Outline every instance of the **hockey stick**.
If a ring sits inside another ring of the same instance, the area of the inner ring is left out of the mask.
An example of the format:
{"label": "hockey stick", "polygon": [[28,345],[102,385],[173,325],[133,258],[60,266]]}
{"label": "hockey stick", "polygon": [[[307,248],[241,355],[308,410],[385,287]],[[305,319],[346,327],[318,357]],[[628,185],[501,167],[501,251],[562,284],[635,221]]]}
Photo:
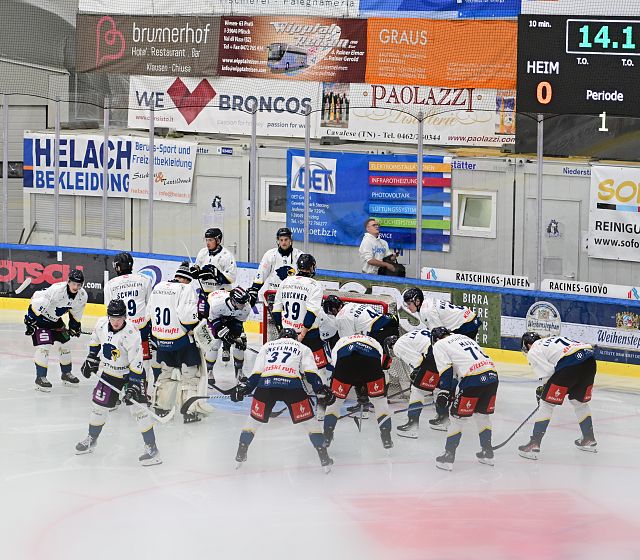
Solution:
{"label": "hockey stick", "polygon": [[397,414],[409,411],[410,410],[420,410],[427,407],[432,406],[436,403],[432,402],[427,404],[421,405],[418,407],[410,408],[412,407],[407,407],[393,412],[393,414]]}
{"label": "hockey stick", "polygon": [[[132,404],[143,410],[148,412],[151,417],[159,423],[164,424],[169,422],[173,417],[175,413],[175,406],[171,409],[167,415],[161,417],[152,412],[147,406],[137,402],[138,401],[131,401]],[[91,374],[95,377],[106,386],[113,390],[115,392],[121,397],[123,398],[123,392],[115,387],[105,380],[100,376],[96,374]]]}
{"label": "hockey stick", "polygon": [[492,450],[497,450],[501,448],[507,444],[518,432],[531,418],[538,410],[540,406],[539,402],[536,407],[529,415],[504,442],[495,446],[492,446]]}
{"label": "hockey stick", "polygon": [[0,292],[0,296],[9,296],[18,295],[24,291],[32,282],[32,277],[27,277],[15,290],[3,291]]}

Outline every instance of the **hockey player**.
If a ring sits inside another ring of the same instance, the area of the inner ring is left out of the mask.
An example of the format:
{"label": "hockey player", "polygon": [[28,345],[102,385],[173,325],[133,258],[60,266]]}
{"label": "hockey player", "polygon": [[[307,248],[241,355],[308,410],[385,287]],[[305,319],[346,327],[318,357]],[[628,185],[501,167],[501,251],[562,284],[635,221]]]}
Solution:
{"label": "hockey player", "polygon": [[284,227],[277,230],[276,235],[277,243],[277,247],[268,250],[263,256],[252,285],[247,291],[249,293],[251,306],[255,305],[258,298],[258,293],[263,287],[267,290],[276,290],[282,281],[296,273],[296,264],[299,257],[302,253],[300,250],[293,247],[291,229]]}
{"label": "hockey player", "polygon": [[[400,336],[392,347],[393,355],[400,359],[412,369],[410,376],[411,382],[408,411],[408,422],[397,427],[398,435],[402,437],[414,439],[418,438],[419,419],[423,408],[434,403],[434,392],[437,388],[440,378],[433,354],[430,331],[417,329]],[[437,411],[437,418],[429,420],[432,429],[446,430],[448,425],[448,410],[446,406]],[[439,416],[447,419],[446,423],[438,422]]]}
{"label": "hockey player", "polygon": [[437,327],[444,327],[455,334],[463,334],[475,340],[482,323],[473,310],[463,306],[456,306],[444,300],[429,299],[425,301],[423,292],[418,288],[413,287],[405,291],[403,295],[403,299],[408,310],[412,313],[419,313],[420,320],[424,323],[428,330],[432,330]]}
{"label": "hockey player", "polygon": [[109,280],[104,286],[104,301],[109,302],[113,299],[120,299],[124,301],[127,309],[127,323],[137,328],[141,337],[143,360],[153,360],[151,365],[154,375],[154,379],[159,376],[161,369],[152,356],[149,339],[151,330],[150,320],[147,316],[147,304],[153,287],[150,278],[145,275],[133,272],[134,261],[130,253],[123,252],[116,255],[113,260],[113,267],[116,273],[116,277]]}
{"label": "hockey player", "polygon": [[[80,382],[72,373],[72,359],[69,343],[71,337],[79,337],[81,333],[81,321],[88,297],[83,287],[84,276],[81,270],[75,269],[70,272],[67,281],[58,282],[45,289],[34,293],[24,319],[26,336],[31,336],[33,344],[36,348],[34,358],[36,373],[36,389],[45,392],[51,392],[52,385],[47,378],[49,357],[50,352],[55,348],[59,350],[60,356],[59,360],[61,372],[61,378],[65,385],[76,385]],[[63,321],[62,316],[69,313],[68,328]]]}
{"label": "hockey player", "polygon": [[[154,406],[158,415],[164,416],[177,404],[178,406],[191,397],[206,393],[206,374],[202,376],[200,370],[201,360],[200,353],[189,332],[198,324],[196,294],[189,285],[192,279],[188,262],[184,262],[178,267],[173,280],[158,283],[153,290],[148,305],[148,313],[152,327],[152,336],[157,340],[157,360],[162,370],[156,384],[155,399]],[[184,423],[201,421],[202,415],[211,412],[209,405],[199,399],[183,416]]]}
{"label": "hockey player", "polygon": [[582,438],[574,440],[577,448],[584,451],[597,452],[597,443],[594,436],[591,412],[589,404],[597,368],[593,346],[564,337],[556,336],[542,338],[536,332],[525,332],[521,340],[523,353],[526,355],[534,373],[543,384],[537,388],[536,393],[540,405],[536,416],[532,435],[529,443],[518,447],[520,456],[530,459],[538,459],[541,441],[545,434],[556,406],[561,405],[567,395],[574,409],[582,434]]}
{"label": "hockey player", "polygon": [[386,395],[386,383],[385,374],[382,367],[384,351],[381,345],[374,338],[361,334],[355,334],[340,339],[333,349],[332,358],[334,369],[331,381],[331,390],[337,400],[327,407],[324,420],[324,434],[327,447],[331,444],[341,407],[349,392],[351,387],[364,385],[372,402],[380,431],[381,440],[385,449],[393,447],[391,432],[392,425]]}
{"label": "hockey player", "polygon": [[[464,425],[470,417],[475,415],[481,449],[476,455],[480,463],[492,466],[494,454],[491,441],[492,435],[492,424],[490,415],[494,413],[496,394],[498,386],[498,376],[495,365],[474,340],[462,334],[454,334],[444,327],[437,327],[431,330],[431,336],[434,357],[440,376],[439,386],[441,390],[436,397],[437,404],[444,407],[451,404],[451,421],[448,429],[444,455],[436,457],[436,466],[441,469],[451,471],[455,460],[456,450],[460,442]],[[458,390],[456,395],[454,381],[458,381]]]}
{"label": "hockey player", "polygon": [[134,401],[145,406],[148,402],[143,387],[144,375],[142,360],[142,347],[139,329],[127,320],[127,307],[122,299],[112,299],[107,306],[107,316],[99,319],[92,334],[89,345],[89,353],[82,367],[82,374],[88,379],[98,374],[100,378],[93,392],[93,406],[91,412],[87,437],[76,445],[76,455],[84,454],[93,452],[110,411],[117,405],[119,394],[104,382],[124,392],[124,401],[135,420],[142,435],[145,446],[145,453],[138,458],[142,466],[149,466],[162,463],[156,444],[152,420],[146,408],[131,406]]}
{"label": "hockey player", "polygon": [[229,292],[221,291],[212,293],[209,299],[209,314],[208,318],[210,329],[216,340],[213,347],[205,356],[209,380],[211,384],[215,383],[212,371],[217,358],[220,345],[224,342],[234,347],[233,352],[235,374],[238,381],[246,381],[243,371],[244,359],[244,354],[247,347],[247,340],[243,324],[247,319],[250,313],[249,298],[247,291],[240,287],[235,287]]}
{"label": "hockey player", "polygon": [[262,347],[256,358],[252,374],[247,383],[240,383],[231,397],[234,402],[241,400],[254,390],[250,416],[241,433],[236,457],[237,467],[247,460],[247,452],[258,428],[268,422],[270,414],[276,402],[283,401],[287,406],[294,424],[305,422],[309,438],[317,452],[325,472],[329,472],[333,461],[329,456],[324,443],[324,437],[316,422],[306,422],[313,419],[314,415],[310,400],[303,387],[303,375],[311,385],[319,398],[327,399],[327,405],[335,399],[328,387],[324,385],[318,373],[312,353],[306,346],[297,341],[298,331],[285,327],[280,333],[280,338],[269,342]]}

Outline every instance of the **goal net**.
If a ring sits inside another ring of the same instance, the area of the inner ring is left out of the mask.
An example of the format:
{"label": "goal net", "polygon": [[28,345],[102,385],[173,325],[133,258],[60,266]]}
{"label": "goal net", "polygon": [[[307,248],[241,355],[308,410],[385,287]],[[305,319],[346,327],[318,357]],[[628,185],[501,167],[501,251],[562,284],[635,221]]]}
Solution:
{"label": "goal net", "polygon": [[[369,305],[377,311],[384,314],[389,313],[393,314],[397,313],[397,304],[395,299],[389,295],[379,294],[359,294],[355,292],[350,292],[331,290],[324,290],[323,299],[331,295],[336,295],[345,303],[351,302]],[[396,358],[387,372],[388,378],[388,395],[393,395],[401,391],[406,391],[394,397],[391,402],[408,400],[410,384],[410,370],[401,360]],[[276,291],[272,290],[264,291],[265,303],[263,310],[263,343],[276,339],[278,334],[271,312]]]}

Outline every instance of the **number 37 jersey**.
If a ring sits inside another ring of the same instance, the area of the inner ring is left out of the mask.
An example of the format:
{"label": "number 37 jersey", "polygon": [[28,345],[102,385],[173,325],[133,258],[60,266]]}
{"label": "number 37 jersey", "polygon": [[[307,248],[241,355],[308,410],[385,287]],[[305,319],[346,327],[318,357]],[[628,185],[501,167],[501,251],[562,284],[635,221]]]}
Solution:
{"label": "number 37 jersey", "polygon": [[453,334],[437,341],[433,346],[433,352],[438,370],[441,375],[452,367],[454,378],[460,381],[485,374],[485,380],[478,378],[479,383],[493,382],[497,380],[497,376],[495,364],[484,352],[476,342],[467,336],[459,334]]}

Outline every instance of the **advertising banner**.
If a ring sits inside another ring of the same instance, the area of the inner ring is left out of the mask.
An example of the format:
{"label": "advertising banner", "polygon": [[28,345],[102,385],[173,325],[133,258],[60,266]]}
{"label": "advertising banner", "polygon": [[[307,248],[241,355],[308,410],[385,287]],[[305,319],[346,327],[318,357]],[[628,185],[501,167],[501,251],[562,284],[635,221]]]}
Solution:
{"label": "advertising banner", "polygon": [[479,2],[475,0],[360,0],[360,17],[382,16],[387,17],[403,17],[439,19],[474,18],[501,18],[516,17],[520,12],[521,0],[486,0]]}
{"label": "advertising banner", "polygon": [[276,84],[269,80],[241,78],[171,78],[136,76],[130,78],[128,122],[130,128],[149,128],[149,107],[154,107],[155,126],[167,127],[182,131],[251,135],[252,112],[257,109],[257,134],[261,136],[276,136],[305,137],[305,122],[304,113],[316,103],[320,85],[316,83]]}
{"label": "advertising banner", "polygon": [[140,14],[161,14],[172,15],[182,11],[191,14],[238,15],[256,15],[279,14],[314,15],[349,17],[358,17],[360,0],[305,0],[191,0],[179,4],[174,0],[137,0],[133,9],[130,0],[79,0],[79,10],[83,12],[119,14],[127,14],[133,11]]}
{"label": "advertising banner", "polygon": [[[416,179],[417,165],[415,156],[358,154],[326,152],[312,152],[310,171],[310,242],[358,246],[362,240],[364,219],[374,216],[381,224],[381,236],[395,249],[415,249],[416,207]],[[425,156],[423,166],[423,250],[449,251],[451,203],[451,158],[436,156]],[[287,225],[292,229],[294,240],[303,239],[304,207],[304,151],[288,149],[287,158],[288,193],[287,202]]]}
{"label": "advertising banner", "polygon": [[364,82],[367,41],[367,19],[349,19],[279,16],[275,17],[222,17],[220,23],[220,40],[218,70],[220,76],[339,82]]}
{"label": "advertising banner", "polygon": [[640,287],[608,284],[591,283],[587,282],[569,281],[546,279],[542,281],[541,289],[544,291],[561,293],[565,294],[586,295],[597,297],[615,298],[619,299],[640,300]]}
{"label": "advertising banner", "polygon": [[218,51],[219,18],[203,16],[165,16],[84,15],[80,13],[77,17],[76,40],[76,72],[97,72],[128,75],[132,74],[182,76],[215,76]]}
{"label": "advertising banner", "polygon": [[490,273],[472,272],[449,269],[435,268],[424,267],[421,272],[421,279],[436,282],[445,282],[460,283],[482,285],[506,288],[514,288],[530,290],[534,290],[534,285],[529,281],[528,277]]}
{"label": "advertising banner", "polygon": [[491,146],[515,143],[515,120],[516,100],[514,91],[506,90],[374,84],[357,84],[323,83],[320,104],[313,106],[321,109],[315,116],[317,136],[334,136],[362,141],[406,143],[417,144],[418,131],[417,114],[422,111],[424,117],[424,143],[432,145]]}
{"label": "advertising banner", "polygon": [[516,90],[516,73],[517,21],[462,21],[392,18],[372,18],[368,20],[366,78],[365,82],[373,84],[408,84],[431,85],[450,88],[470,87],[475,88]]}
{"label": "advertising banner", "polygon": [[580,0],[579,3],[574,0],[522,0],[521,10],[523,14],[553,14],[572,15],[579,14],[582,16],[592,15],[609,16],[635,16],[640,15],[640,4],[636,2],[621,2],[618,0]]}
{"label": "advertising banner", "polygon": [[640,170],[636,168],[607,166],[593,166],[591,176],[588,251],[589,257],[640,262]]}
{"label": "advertising banner", "polygon": [[[104,184],[103,167],[103,137],[98,135],[74,135],[66,134],[60,136],[58,184],[60,195],[101,196]],[[148,199],[149,139],[126,136],[110,136],[108,144],[108,196]],[[185,203],[190,203],[197,144],[180,141],[156,138],[154,148],[154,200]],[[26,133],[24,139],[24,176],[23,187],[34,192],[53,194],[55,186],[54,147],[55,138],[53,134]]]}

